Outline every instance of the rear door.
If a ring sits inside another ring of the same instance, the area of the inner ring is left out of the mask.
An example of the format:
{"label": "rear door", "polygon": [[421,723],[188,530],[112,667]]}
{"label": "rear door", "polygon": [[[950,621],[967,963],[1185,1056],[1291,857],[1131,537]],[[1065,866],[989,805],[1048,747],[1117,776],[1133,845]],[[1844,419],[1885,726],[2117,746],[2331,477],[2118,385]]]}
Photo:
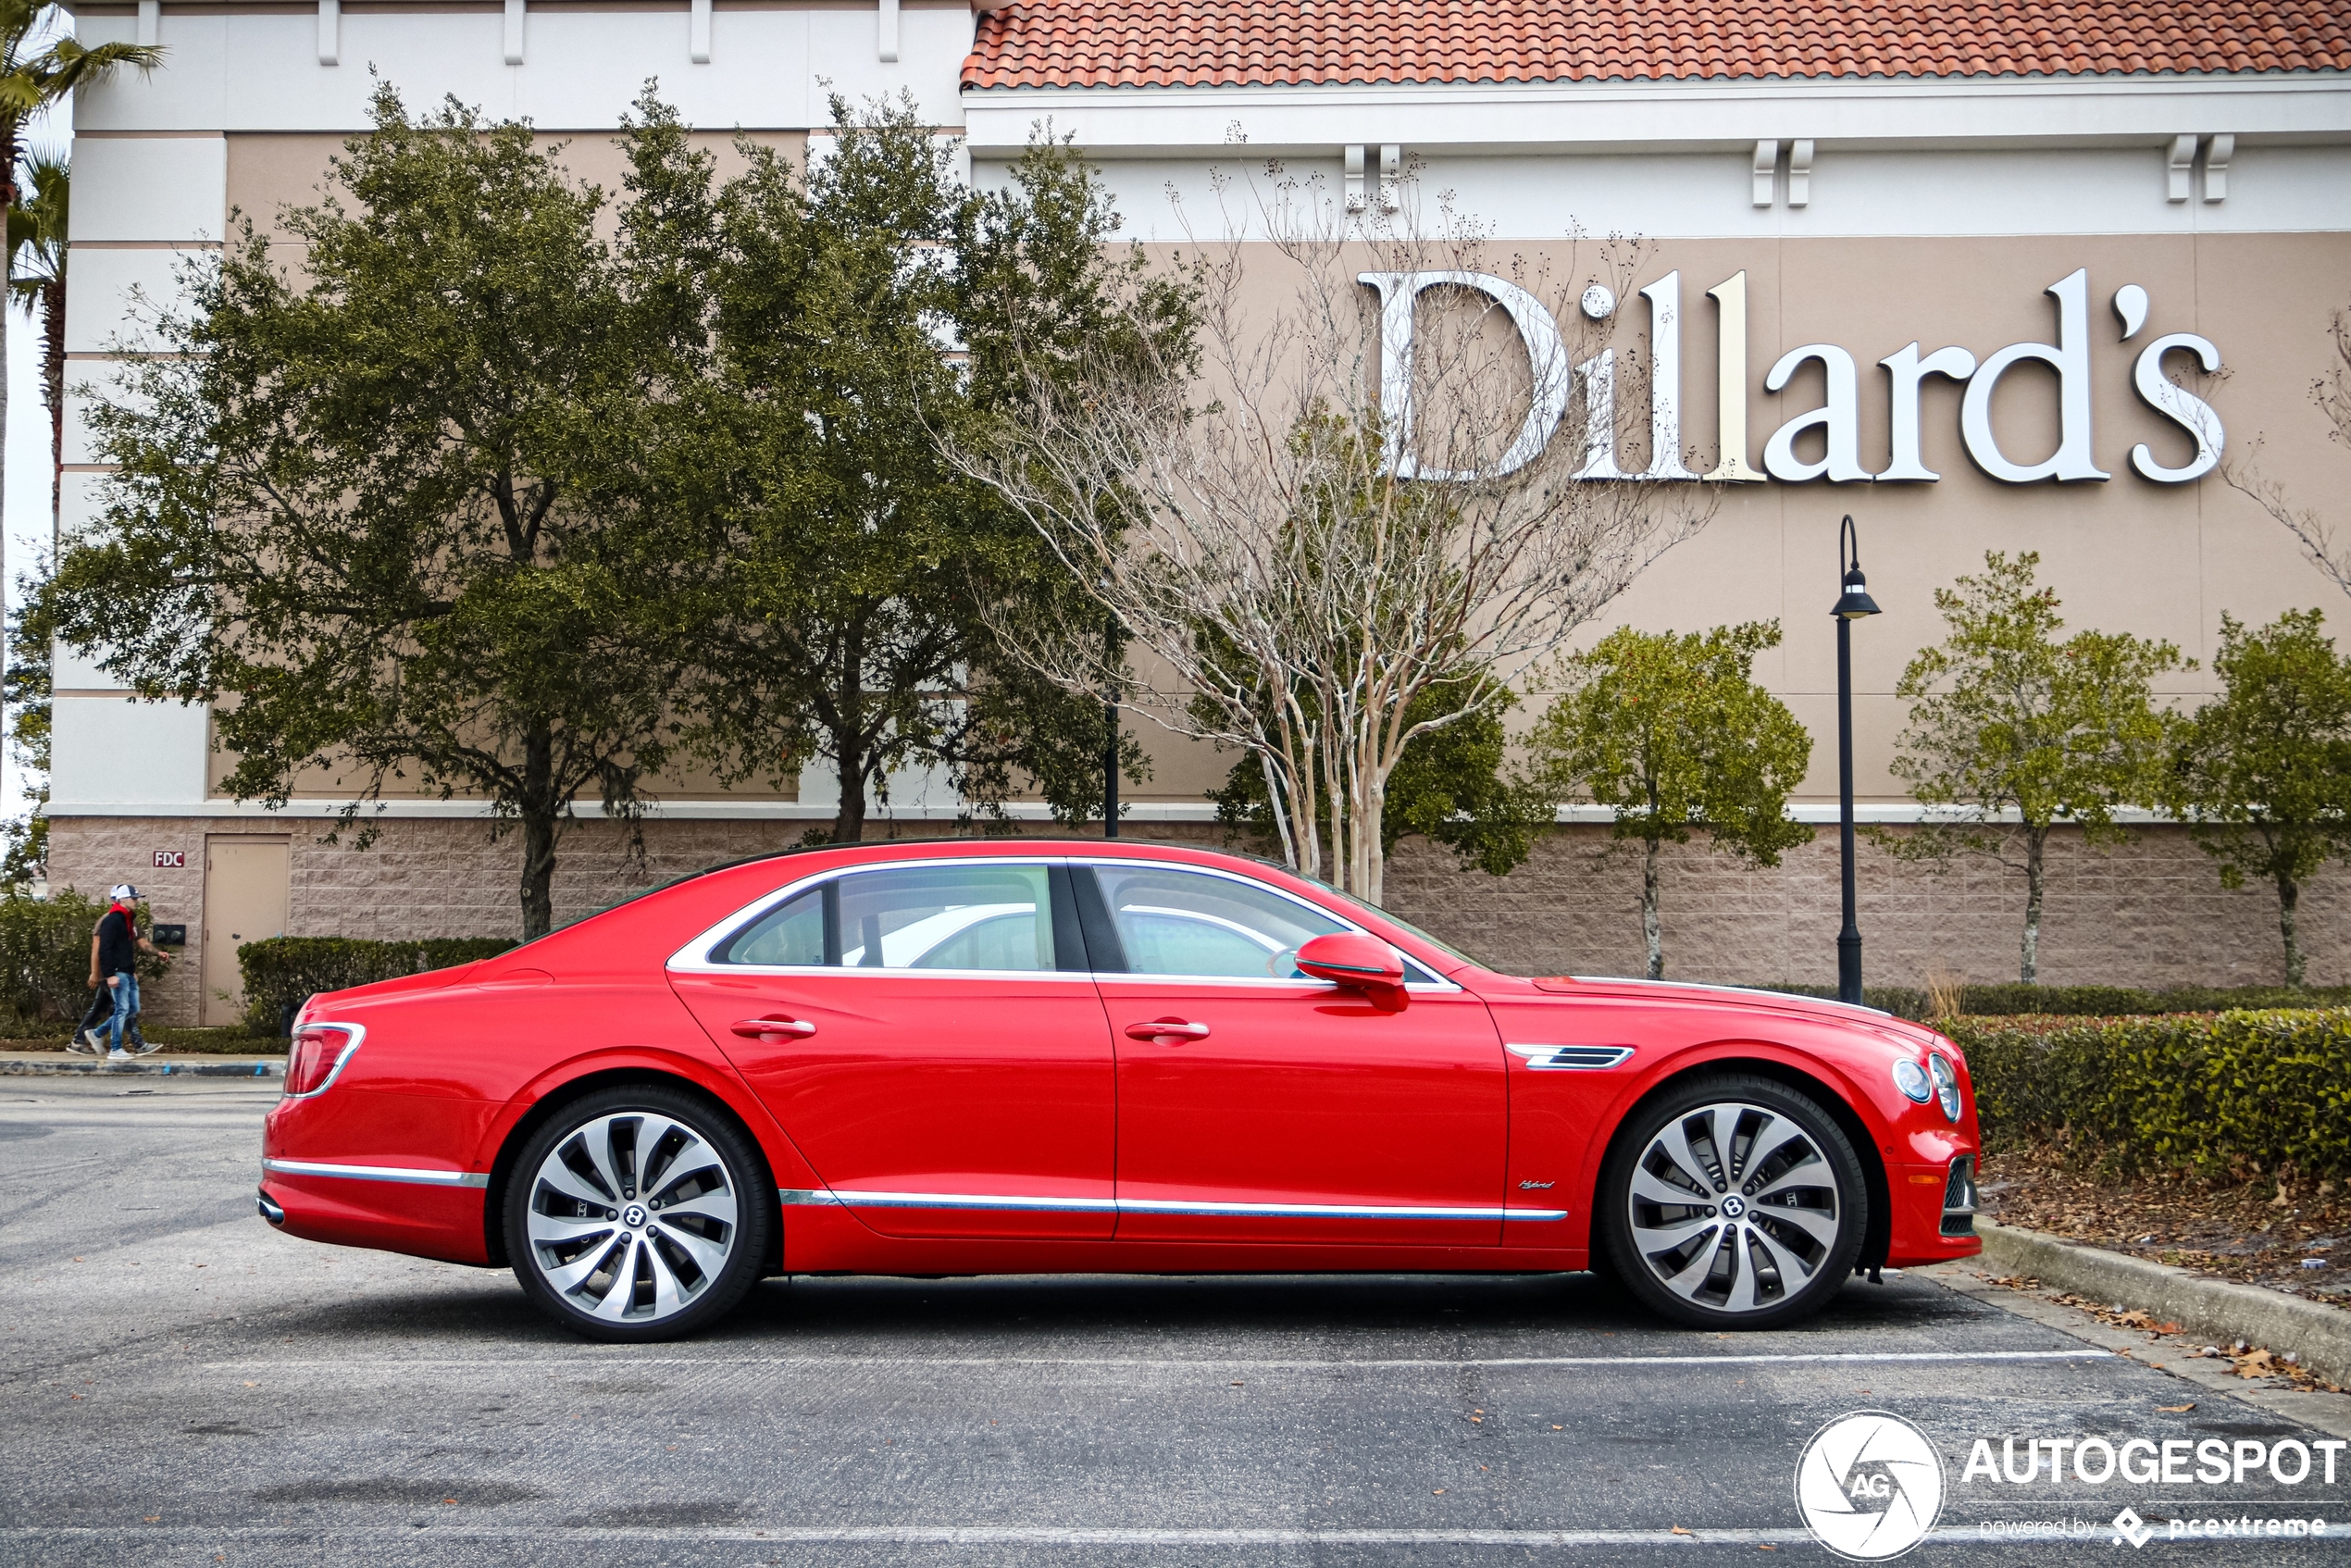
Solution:
{"label": "rear door", "polygon": [[1113,1231],[1114,1063],[1102,1007],[1085,965],[1066,867],[1045,858],[964,859],[864,867],[779,891],[671,960],[671,984],[777,1117],[828,1189],[798,1201],[840,1201],[882,1234],[909,1237],[1106,1238]]}
{"label": "rear door", "polygon": [[1188,866],[1108,860],[1078,867],[1091,950],[1118,1052],[1118,1238],[1381,1245],[1496,1245],[1500,1241],[1507,1129],[1505,1052],[1483,1002],[1415,965],[1401,1006],[1300,976],[1291,962],[1298,945],[1314,936],[1354,927],[1318,907],[1246,877]]}

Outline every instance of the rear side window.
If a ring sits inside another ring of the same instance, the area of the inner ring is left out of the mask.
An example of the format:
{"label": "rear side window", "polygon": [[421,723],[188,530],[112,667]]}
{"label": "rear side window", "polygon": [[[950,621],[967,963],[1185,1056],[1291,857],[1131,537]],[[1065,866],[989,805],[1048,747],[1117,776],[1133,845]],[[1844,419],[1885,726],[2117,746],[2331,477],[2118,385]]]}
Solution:
{"label": "rear side window", "polygon": [[1068,946],[1076,934],[1055,920],[1051,873],[1046,865],[982,864],[898,867],[851,873],[803,891],[742,927],[711,954],[716,963],[767,966],[1014,971],[1056,970],[1057,935]]}
{"label": "rear side window", "polygon": [[850,875],[840,879],[840,962],[847,967],[1050,970],[1055,967],[1048,873],[1043,865],[958,865],[877,870]]}
{"label": "rear side window", "polygon": [[720,963],[773,966],[820,966],[827,964],[824,889],[808,890],[770,912],[729,940],[714,957]]}

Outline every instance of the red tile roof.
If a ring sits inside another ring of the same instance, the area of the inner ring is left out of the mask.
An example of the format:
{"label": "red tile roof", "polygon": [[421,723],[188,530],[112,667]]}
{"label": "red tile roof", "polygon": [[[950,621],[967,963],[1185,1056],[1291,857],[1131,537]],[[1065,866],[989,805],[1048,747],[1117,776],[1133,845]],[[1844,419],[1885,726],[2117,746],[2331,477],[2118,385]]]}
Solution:
{"label": "red tile roof", "polygon": [[1128,87],[1827,77],[1900,77],[2351,69],[2351,6],[2341,0],[1022,0],[982,17],[962,78],[964,88]]}

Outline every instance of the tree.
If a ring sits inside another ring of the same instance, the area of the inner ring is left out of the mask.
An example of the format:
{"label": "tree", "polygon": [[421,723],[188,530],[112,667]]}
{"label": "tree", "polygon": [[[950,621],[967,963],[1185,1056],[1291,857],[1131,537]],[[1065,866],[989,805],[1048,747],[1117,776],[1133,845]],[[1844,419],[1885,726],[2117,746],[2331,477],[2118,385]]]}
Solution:
{"label": "tree", "polygon": [[2200,847],[2218,860],[2224,886],[2240,888],[2247,876],[2270,880],[2276,889],[2288,987],[2304,985],[2305,964],[2297,938],[2296,916],[2301,887],[2329,857],[2351,854],[2351,660],[2338,655],[2317,609],[2286,613],[2270,626],[2252,630],[2224,613],[2214,666],[2223,691],[2183,726],[2174,753],[2177,803]]}
{"label": "tree", "polygon": [[1559,661],[1564,687],[1528,739],[1529,750],[1561,798],[1580,796],[1614,810],[1612,837],[1643,843],[1642,919],[1650,979],[1664,977],[1658,865],[1661,844],[1686,842],[1693,829],[1706,832],[1713,847],[1756,866],[1776,866],[1784,850],[1811,839],[1811,829],[1788,818],[1785,803],[1810,765],[1811,738],[1785,705],[1752,680],[1752,658],[1781,641],[1779,625],[1772,622],[1716,628],[1701,634],[1649,633],[1621,627],[1590,650]]}
{"label": "tree", "polygon": [[[1382,823],[1384,857],[1406,836],[1419,834],[1450,849],[1462,864],[1500,877],[1525,861],[1536,835],[1553,821],[1556,797],[1541,781],[1506,773],[1505,706],[1449,723],[1429,726],[1409,742],[1388,781]],[[1275,831],[1263,769],[1253,756],[1236,763],[1223,786],[1212,795],[1221,822],[1270,836]],[[1423,691],[1404,717],[1416,728],[1444,715],[1482,680],[1474,671],[1467,678],[1434,684]],[[1326,846],[1331,840],[1330,799],[1325,796],[1317,831]]]}
{"label": "tree", "polygon": [[31,569],[19,572],[6,627],[5,675],[0,675],[0,705],[6,709],[6,737],[14,759],[27,778],[30,803],[25,817],[0,824],[0,890],[46,881],[48,773],[51,760],[54,616],[54,580],[45,556]]}
{"label": "tree", "polygon": [[239,758],[225,785],[236,797],[282,803],[298,785],[351,791],[344,825],[397,783],[488,801],[498,830],[520,828],[520,928],[527,939],[549,930],[557,843],[582,792],[594,791],[607,815],[633,823],[674,740],[670,702],[691,654],[663,613],[694,557],[691,540],[645,523],[643,509],[614,499],[632,487],[643,412],[697,374],[659,192],[685,149],[674,118],[628,131],[632,170],[613,245],[597,239],[603,193],[572,182],[523,123],[487,124],[455,102],[419,122],[385,86],[373,98],[374,132],[347,142],[322,204],[283,212],[280,225],[306,246],[307,288],[298,291],[247,218],[214,266],[192,271],[193,309],[157,311],[155,329],[174,356],[132,362],[92,420],[100,457],[112,464],[100,526],[59,563],[59,632],[145,697],[214,703],[219,742]]}
{"label": "tree", "polygon": [[[1415,739],[1500,712],[1516,672],[1556,649],[1660,552],[1703,523],[1714,500],[1708,487],[1623,479],[1580,483],[1574,477],[1615,432],[1606,414],[1563,419],[1598,331],[1573,305],[1588,281],[1491,255],[1476,230],[1448,216],[1431,234],[1405,199],[1397,217],[1351,217],[1315,182],[1291,180],[1275,169],[1275,186],[1172,272],[1200,297],[1200,366],[1106,355],[1060,380],[1037,373],[1021,412],[952,442],[958,466],[1001,494],[1051,545],[1075,583],[1121,625],[1138,658],[1122,700],[1168,730],[1245,752],[1263,775],[1265,811],[1289,864],[1376,903],[1383,886],[1390,781]],[[1034,668],[1067,691],[1099,692],[1124,674],[1100,656],[1098,640],[1063,634],[1028,652]],[[1450,682],[1456,701],[1414,708],[1424,691]],[[1640,401],[1636,378],[1620,363],[1619,389]],[[1151,353],[1150,331],[1123,335]]]}
{"label": "tree", "polygon": [[[2233,463],[2222,474],[2228,483],[2258,503],[2294,535],[2309,561],[2347,593],[2351,593],[2351,541],[2338,537],[2332,525],[2316,510],[2297,506],[2281,483],[2263,473],[2255,462]],[[2313,381],[2310,399],[2328,421],[2328,440],[2340,447],[2351,447],[2351,311],[2336,310],[2330,318],[2329,334],[2332,355],[2327,369]]]}
{"label": "tree", "polygon": [[15,301],[41,322],[43,332],[42,396],[52,421],[52,508],[56,511],[61,482],[64,425],[65,326],[69,205],[69,168],[67,158],[36,153],[23,160],[30,193],[21,193],[7,214],[8,280]]}
{"label": "tree", "polygon": [[[1065,576],[1022,520],[942,460],[935,436],[1024,389],[1001,371],[1002,343],[1056,342],[1107,314],[1097,298],[1121,273],[1101,251],[1116,216],[1076,154],[1049,143],[1030,150],[1004,193],[979,198],[955,177],[952,152],[903,100],[855,108],[837,97],[829,155],[799,171],[770,148],[746,147],[751,167],[716,198],[723,242],[712,276],[718,381],[714,405],[690,440],[724,477],[715,499],[724,560],[714,653],[698,701],[703,741],[730,778],[830,765],[840,803],[826,836],[841,842],[862,838],[868,795],[884,796],[893,770],[927,765],[946,770],[964,802],[997,808],[1023,777],[1040,784],[1058,816],[1081,817],[1101,801],[1101,702],[1043,685],[1002,653],[987,612],[1044,635],[1026,607],[1066,596]],[[1122,742],[1125,765],[1140,777],[1139,748]]]}
{"label": "tree", "polygon": [[2153,702],[2152,680],[2184,665],[2175,644],[2087,629],[2059,641],[2060,602],[2053,590],[2034,586],[2038,554],[1988,552],[1982,576],[1964,576],[1934,596],[1950,635],[1909,661],[1896,689],[1911,705],[1893,768],[1918,802],[1940,813],[1907,838],[1872,834],[1895,854],[1943,865],[1958,852],[1984,853],[2024,873],[2027,890],[2019,972],[2023,984],[2034,984],[2046,887],[2046,848],[2054,825],[2078,823],[2090,844],[2121,840],[2116,811],[2161,801],[2169,787],[2162,774],[2173,721]]}
{"label": "tree", "polygon": [[[63,8],[46,0],[0,0],[0,209],[10,216],[9,251],[12,261],[16,251],[15,218],[20,196],[18,176],[25,124],[80,87],[97,85],[126,66],[145,75],[163,61],[161,47],[111,43],[89,48],[68,34]],[[0,367],[6,364],[6,312],[0,309]],[[6,427],[6,378],[0,375],[0,430]],[[62,314],[57,315],[54,330],[62,333]],[[62,252],[58,275],[62,281]]]}

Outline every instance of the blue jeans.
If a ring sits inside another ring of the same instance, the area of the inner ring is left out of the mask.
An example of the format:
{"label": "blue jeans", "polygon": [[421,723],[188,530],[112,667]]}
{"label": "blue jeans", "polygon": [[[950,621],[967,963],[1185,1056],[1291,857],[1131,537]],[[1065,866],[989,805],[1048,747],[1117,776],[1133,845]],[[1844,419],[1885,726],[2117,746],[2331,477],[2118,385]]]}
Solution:
{"label": "blue jeans", "polygon": [[122,1050],[125,1029],[139,1008],[137,982],[134,972],[123,971],[115,976],[113,1013],[107,1022],[111,1050]]}

